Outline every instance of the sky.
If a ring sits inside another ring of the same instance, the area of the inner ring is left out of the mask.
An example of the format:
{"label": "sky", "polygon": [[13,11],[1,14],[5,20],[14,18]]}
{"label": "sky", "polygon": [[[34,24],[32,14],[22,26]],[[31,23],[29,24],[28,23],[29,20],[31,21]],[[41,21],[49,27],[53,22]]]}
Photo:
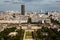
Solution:
{"label": "sky", "polygon": [[56,10],[60,10],[60,0],[0,0],[0,11],[4,11],[11,10],[18,11],[16,10],[20,11],[21,9],[21,5],[24,4],[25,6],[25,10],[28,11],[32,12],[35,11],[41,11],[39,10],[45,11]]}

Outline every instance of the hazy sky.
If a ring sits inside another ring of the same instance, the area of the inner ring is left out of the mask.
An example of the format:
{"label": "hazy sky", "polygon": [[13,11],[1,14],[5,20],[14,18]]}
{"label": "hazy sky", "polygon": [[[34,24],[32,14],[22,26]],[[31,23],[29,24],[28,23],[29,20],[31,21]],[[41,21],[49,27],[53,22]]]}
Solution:
{"label": "hazy sky", "polygon": [[60,10],[60,0],[0,0],[0,11],[13,10],[20,10],[21,3],[22,5],[23,3],[26,7],[26,11],[34,11],[47,10]]}

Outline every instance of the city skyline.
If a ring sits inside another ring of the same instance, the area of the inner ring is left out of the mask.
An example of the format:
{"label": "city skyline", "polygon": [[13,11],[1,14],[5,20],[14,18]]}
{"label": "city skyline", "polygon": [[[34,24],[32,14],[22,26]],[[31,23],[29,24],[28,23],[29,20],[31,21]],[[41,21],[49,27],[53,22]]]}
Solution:
{"label": "city skyline", "polygon": [[0,40],[60,40],[60,1],[58,0],[0,0]]}
{"label": "city skyline", "polygon": [[16,11],[16,10],[20,11],[21,7],[21,4],[24,4],[26,7],[26,11],[38,11],[43,10],[43,11],[47,10],[45,11],[49,10],[47,11],[54,10],[60,10],[60,1],[58,0],[0,0],[0,11],[12,10]]}

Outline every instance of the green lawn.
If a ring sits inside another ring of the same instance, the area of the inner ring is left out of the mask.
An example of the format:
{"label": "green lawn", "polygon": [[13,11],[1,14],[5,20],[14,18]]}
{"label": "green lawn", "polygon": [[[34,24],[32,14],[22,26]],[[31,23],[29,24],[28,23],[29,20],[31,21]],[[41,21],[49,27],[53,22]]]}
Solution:
{"label": "green lawn", "polygon": [[26,36],[27,40],[28,38],[32,38],[32,33],[30,32],[26,32]]}

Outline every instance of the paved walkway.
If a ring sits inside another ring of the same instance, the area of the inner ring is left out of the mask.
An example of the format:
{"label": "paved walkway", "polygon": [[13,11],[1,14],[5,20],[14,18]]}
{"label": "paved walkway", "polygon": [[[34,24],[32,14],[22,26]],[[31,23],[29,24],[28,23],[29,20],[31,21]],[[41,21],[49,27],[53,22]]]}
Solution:
{"label": "paved walkway", "polygon": [[26,30],[25,31],[23,40],[25,40]]}

